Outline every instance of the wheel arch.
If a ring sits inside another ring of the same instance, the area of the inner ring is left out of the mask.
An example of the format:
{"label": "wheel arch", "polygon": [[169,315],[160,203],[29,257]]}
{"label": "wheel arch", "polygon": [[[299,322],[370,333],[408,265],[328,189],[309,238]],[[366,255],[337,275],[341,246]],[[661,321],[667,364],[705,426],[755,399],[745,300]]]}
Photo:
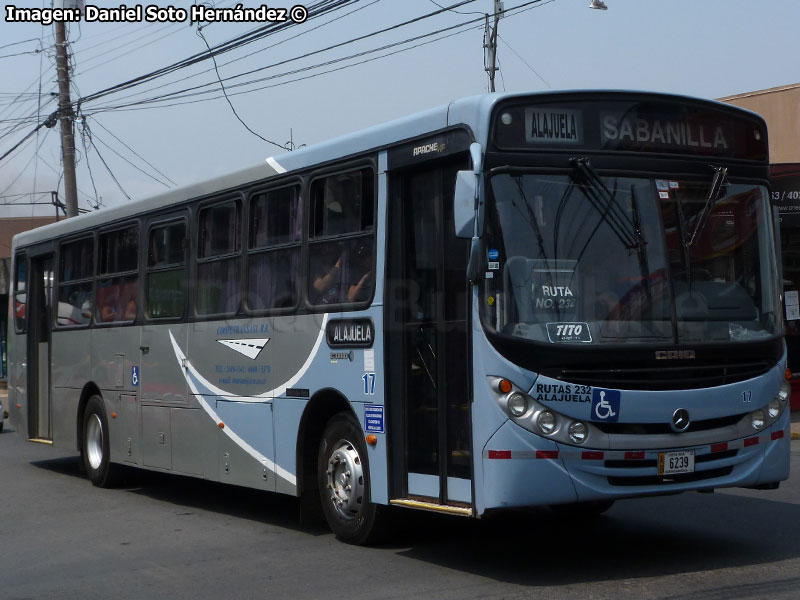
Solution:
{"label": "wheel arch", "polygon": [[348,412],[356,417],[353,407],[342,393],[332,388],[325,388],[315,393],[309,401],[304,410],[298,431],[296,454],[297,475],[297,496],[303,496],[306,491],[317,491],[316,467],[318,450],[326,425],[334,415],[344,412]]}
{"label": "wheel arch", "polygon": [[85,410],[88,401],[92,396],[96,395],[102,398],[102,395],[98,386],[93,382],[87,382],[84,386],[81,392],[76,419],[76,437],[78,450],[82,452],[83,450],[83,429]]}

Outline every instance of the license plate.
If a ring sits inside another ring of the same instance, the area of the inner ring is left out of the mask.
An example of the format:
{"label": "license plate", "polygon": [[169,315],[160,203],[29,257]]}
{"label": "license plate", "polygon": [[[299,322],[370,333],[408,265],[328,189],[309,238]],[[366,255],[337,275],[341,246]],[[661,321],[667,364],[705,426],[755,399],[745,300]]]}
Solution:
{"label": "license plate", "polygon": [[694,468],[695,458],[694,451],[677,451],[671,452],[659,453],[658,466],[658,475],[665,475],[681,473],[690,473],[694,472]]}

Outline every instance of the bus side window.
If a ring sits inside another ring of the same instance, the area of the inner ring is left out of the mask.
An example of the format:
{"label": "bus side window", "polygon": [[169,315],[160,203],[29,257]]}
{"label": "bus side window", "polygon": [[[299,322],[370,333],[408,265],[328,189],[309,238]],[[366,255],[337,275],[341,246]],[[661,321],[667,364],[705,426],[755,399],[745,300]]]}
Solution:
{"label": "bus side window", "polygon": [[174,222],[166,225],[154,227],[150,232],[148,240],[147,279],[146,280],[146,316],[152,319],[179,318],[183,316],[186,296],[186,253],[187,245],[185,222]]}
{"label": "bus side window", "polygon": [[94,242],[92,237],[85,238],[60,244],[59,255],[58,302],[56,325],[60,327],[65,327],[86,325],[90,323],[93,311],[93,306]]}
{"label": "bus side window", "polygon": [[237,313],[239,306],[239,262],[238,257],[241,251],[241,201],[233,199],[202,208],[198,214],[198,243],[196,297],[196,311],[197,315],[232,314]]}
{"label": "bus side window", "polygon": [[25,254],[18,254],[15,258],[14,298],[14,319],[16,331],[21,333],[26,330],[26,310],[27,306],[26,295],[27,258]]}
{"label": "bus side window", "polygon": [[374,287],[374,176],[371,169],[362,169],[318,179],[312,183],[309,243],[308,297],[311,304],[319,305],[364,303],[370,300]]}
{"label": "bus side window", "polygon": [[252,197],[250,206],[249,254],[247,259],[248,279],[247,306],[252,310],[284,309],[296,306],[298,300],[302,230],[302,209],[299,186],[295,185],[257,194]]}
{"label": "bus side window", "polygon": [[104,323],[133,321],[136,317],[137,309],[139,226],[135,225],[125,228],[103,233],[98,236],[98,272],[96,296],[96,322]]}

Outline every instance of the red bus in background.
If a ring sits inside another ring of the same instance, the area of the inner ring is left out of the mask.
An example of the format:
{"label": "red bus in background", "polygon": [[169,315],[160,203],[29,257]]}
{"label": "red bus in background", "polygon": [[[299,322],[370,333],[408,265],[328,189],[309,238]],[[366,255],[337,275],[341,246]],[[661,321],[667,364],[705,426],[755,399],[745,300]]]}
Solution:
{"label": "red bus in background", "polygon": [[800,410],[800,303],[798,299],[800,292],[800,163],[771,164],[771,190],[773,204],[779,207],[780,221],[780,229],[786,335],[788,357],[787,366],[793,372],[792,382],[791,411]]}

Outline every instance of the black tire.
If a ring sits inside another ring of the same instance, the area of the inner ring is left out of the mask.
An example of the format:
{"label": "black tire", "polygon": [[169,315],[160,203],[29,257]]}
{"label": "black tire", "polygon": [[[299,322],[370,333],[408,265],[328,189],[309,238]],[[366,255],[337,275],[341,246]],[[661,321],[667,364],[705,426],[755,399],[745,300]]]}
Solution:
{"label": "black tire", "polygon": [[330,418],[321,441],[318,456],[318,482],[323,513],[331,529],[340,541],[357,545],[374,543],[383,535],[382,524],[386,519],[379,507],[370,501],[370,482],[368,458],[362,429],[350,413],[341,413]]}
{"label": "black tire", "polygon": [[557,512],[566,516],[579,519],[590,519],[599,517],[613,506],[614,500],[593,501],[570,504],[552,506],[551,508]]}
{"label": "black tire", "polygon": [[118,481],[118,475],[119,467],[110,463],[110,450],[108,422],[102,397],[95,395],[90,398],[85,408],[82,432],[82,443],[81,454],[83,466],[88,478],[95,486],[104,488],[113,487]]}

